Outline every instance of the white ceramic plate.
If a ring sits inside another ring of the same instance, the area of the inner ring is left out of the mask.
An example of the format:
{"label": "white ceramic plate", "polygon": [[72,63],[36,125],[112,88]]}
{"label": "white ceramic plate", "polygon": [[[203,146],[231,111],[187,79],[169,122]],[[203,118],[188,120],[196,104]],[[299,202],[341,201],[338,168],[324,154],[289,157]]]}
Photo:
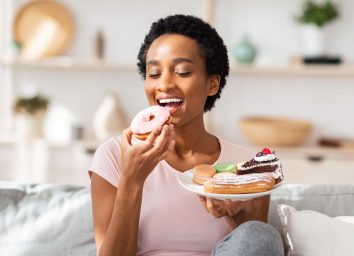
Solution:
{"label": "white ceramic plate", "polygon": [[260,197],[271,194],[273,192],[283,184],[283,182],[280,183],[275,186],[270,190],[263,192],[256,193],[242,194],[222,194],[210,193],[204,192],[204,189],[202,185],[199,185],[193,182],[193,172],[194,171],[190,170],[179,175],[179,182],[183,188],[184,188],[199,195],[200,195],[221,200],[229,199],[234,200],[246,200],[254,198]]}

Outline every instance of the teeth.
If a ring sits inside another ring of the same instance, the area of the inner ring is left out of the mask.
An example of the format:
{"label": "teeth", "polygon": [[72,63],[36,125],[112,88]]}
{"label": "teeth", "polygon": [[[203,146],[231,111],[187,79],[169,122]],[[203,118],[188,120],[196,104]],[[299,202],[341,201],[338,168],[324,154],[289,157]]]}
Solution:
{"label": "teeth", "polygon": [[159,102],[163,104],[174,102],[182,102],[182,99],[176,98],[170,98],[166,99],[160,99]]}

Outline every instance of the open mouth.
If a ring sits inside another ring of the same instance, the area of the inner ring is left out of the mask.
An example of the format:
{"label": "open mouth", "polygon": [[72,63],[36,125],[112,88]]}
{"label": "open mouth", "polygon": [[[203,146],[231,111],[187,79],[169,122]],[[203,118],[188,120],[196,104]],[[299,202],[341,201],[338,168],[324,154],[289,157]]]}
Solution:
{"label": "open mouth", "polygon": [[180,98],[167,98],[163,99],[158,99],[157,101],[158,105],[162,106],[163,107],[167,107],[171,109],[178,108],[182,103],[184,101]]}

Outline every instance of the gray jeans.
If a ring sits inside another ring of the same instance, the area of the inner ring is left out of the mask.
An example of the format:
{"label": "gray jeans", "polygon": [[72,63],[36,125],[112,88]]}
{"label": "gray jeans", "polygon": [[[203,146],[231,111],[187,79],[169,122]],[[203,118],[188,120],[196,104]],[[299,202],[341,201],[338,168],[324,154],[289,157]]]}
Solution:
{"label": "gray jeans", "polygon": [[212,253],[212,256],[283,256],[284,252],[282,240],[280,235],[276,229],[272,226],[268,224],[258,221],[249,221],[242,224],[229,234],[217,243]]}

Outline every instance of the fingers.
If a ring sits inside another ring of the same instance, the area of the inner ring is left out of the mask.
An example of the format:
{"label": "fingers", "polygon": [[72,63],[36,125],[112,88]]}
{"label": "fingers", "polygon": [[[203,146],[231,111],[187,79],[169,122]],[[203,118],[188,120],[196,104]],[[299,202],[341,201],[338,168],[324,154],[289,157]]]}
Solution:
{"label": "fingers", "polygon": [[161,132],[162,131],[162,127],[160,126],[156,128],[149,134],[149,135],[145,141],[145,143],[143,143],[147,146],[151,146],[148,148],[152,148],[153,147],[155,142],[157,138]]}
{"label": "fingers", "polygon": [[205,209],[215,217],[218,218],[226,216],[234,216],[240,213],[240,212],[245,206],[245,202],[241,201],[235,201],[227,200],[223,201],[210,198],[202,197],[204,196],[199,196],[199,198],[201,202]]}
{"label": "fingers", "polygon": [[172,127],[167,125],[164,125],[162,128],[161,134],[157,137],[153,145],[154,145],[151,151],[151,153],[160,157],[160,156],[164,155],[166,156],[168,152],[169,147],[171,147],[175,145],[170,145],[171,141],[171,136],[173,129],[173,125]]}
{"label": "fingers", "polygon": [[172,152],[174,148],[175,142],[175,140],[171,140],[168,146],[168,149],[164,151],[163,152],[161,156],[160,154],[159,161],[160,161],[166,158],[170,152]]}
{"label": "fingers", "polygon": [[245,206],[245,202],[243,201],[237,201],[225,200],[225,207],[229,216],[234,216],[240,213],[240,212]]}
{"label": "fingers", "polygon": [[218,218],[223,217],[227,215],[227,211],[226,210],[223,206],[223,202],[218,200],[201,196],[199,196],[199,198],[202,204],[206,210],[210,213],[216,218]]}
{"label": "fingers", "polygon": [[131,145],[132,135],[133,134],[130,128],[130,127],[128,128],[124,130],[123,129],[122,138],[122,144],[127,147],[127,146]]}
{"label": "fingers", "polygon": [[160,155],[159,161],[163,160],[164,159],[168,156],[169,153],[173,152],[174,146],[175,146],[174,133],[174,127],[173,125],[169,125],[169,135],[167,141],[164,148],[162,150],[162,155]]}

